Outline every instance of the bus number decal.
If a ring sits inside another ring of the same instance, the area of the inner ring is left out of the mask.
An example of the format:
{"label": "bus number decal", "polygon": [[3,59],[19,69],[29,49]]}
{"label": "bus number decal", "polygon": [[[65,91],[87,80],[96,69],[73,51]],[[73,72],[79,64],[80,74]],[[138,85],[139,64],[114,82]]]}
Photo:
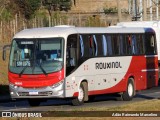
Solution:
{"label": "bus number decal", "polygon": [[22,67],[29,66],[27,67],[31,66],[31,65],[30,61],[17,61],[16,64],[17,67]]}

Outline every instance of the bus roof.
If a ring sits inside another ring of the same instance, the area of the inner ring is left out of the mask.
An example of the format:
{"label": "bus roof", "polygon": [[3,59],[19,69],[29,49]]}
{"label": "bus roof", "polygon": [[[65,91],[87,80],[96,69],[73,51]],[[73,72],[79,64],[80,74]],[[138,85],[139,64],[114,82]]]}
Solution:
{"label": "bus roof", "polygon": [[61,27],[48,27],[38,28],[26,29],[21,31],[14,36],[14,38],[41,38],[58,37],[64,37],[64,38],[71,34],[88,34],[95,33],[93,34],[103,33],[101,34],[106,33],[141,33],[150,32],[154,32],[154,30],[150,28],[140,27],[117,27],[119,26],[113,27],[75,27],[71,26],[65,27],[67,26],[63,26]]}

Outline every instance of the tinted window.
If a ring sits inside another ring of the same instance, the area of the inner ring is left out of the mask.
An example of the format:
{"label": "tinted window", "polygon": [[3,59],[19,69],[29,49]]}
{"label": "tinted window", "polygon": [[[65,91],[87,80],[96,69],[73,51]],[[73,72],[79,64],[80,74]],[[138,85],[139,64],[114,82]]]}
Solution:
{"label": "tinted window", "polygon": [[77,52],[78,54],[77,49],[78,51],[77,46],[77,42],[78,44],[77,39],[77,35],[71,35],[69,36],[68,37],[67,42],[66,57],[66,73],[67,75],[71,73],[76,67],[78,62],[77,61]]}
{"label": "tinted window", "polygon": [[145,44],[146,46],[146,54],[148,55],[152,55],[156,54],[156,45],[155,36],[152,34],[146,34]]}
{"label": "tinted window", "polygon": [[106,56],[107,54],[107,45],[106,36],[104,35],[102,35],[102,48],[103,56]]}

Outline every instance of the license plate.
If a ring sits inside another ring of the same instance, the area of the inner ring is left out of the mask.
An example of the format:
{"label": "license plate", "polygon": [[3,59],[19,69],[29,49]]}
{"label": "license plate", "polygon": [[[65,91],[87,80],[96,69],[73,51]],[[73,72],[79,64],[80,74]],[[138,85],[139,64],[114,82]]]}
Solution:
{"label": "license plate", "polygon": [[30,92],[29,91],[29,95],[38,95],[38,92],[34,91]]}

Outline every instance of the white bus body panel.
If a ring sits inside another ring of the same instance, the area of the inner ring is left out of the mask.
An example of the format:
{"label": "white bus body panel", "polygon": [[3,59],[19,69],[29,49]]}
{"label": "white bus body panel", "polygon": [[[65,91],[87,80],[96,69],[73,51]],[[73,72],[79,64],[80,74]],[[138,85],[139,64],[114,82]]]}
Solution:
{"label": "white bus body panel", "polygon": [[[116,85],[123,79],[127,72],[131,62],[132,57],[130,56],[126,56],[128,57],[117,57],[116,59],[113,57],[94,58],[92,58],[86,61],[72,73],[67,77],[66,78],[66,85],[65,83],[66,92],[65,97],[72,97],[75,92],[78,92],[78,89],[80,85],[83,80],[87,80],[88,84],[88,91],[93,91],[104,90],[115,86]],[[112,62],[117,63],[117,68],[113,68],[115,67],[111,65],[109,69],[109,65],[108,67],[107,65],[105,69],[104,65],[102,68],[102,64],[105,63],[112,64]],[[99,69],[96,69],[96,64],[96,63],[100,64]]]}

